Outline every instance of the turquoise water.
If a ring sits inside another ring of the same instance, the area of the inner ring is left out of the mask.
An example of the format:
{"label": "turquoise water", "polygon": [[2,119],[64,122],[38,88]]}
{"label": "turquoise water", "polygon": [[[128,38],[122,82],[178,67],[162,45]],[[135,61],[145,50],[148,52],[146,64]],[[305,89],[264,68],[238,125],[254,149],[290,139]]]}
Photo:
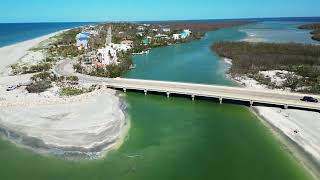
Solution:
{"label": "turquoise water", "polygon": [[312,40],[310,33],[312,31],[308,30],[301,30],[297,28],[301,25],[306,24],[305,22],[262,22],[260,23],[246,26],[239,28],[240,31],[246,33],[247,37],[245,39],[253,41],[271,42],[280,43],[286,43],[293,42],[297,43],[314,44],[320,44],[320,42],[318,41]]}
{"label": "turquoise water", "polygon": [[[105,159],[90,161],[67,161],[50,157],[44,157],[24,149],[18,148],[8,142],[0,140],[0,179],[24,179],[41,180],[45,179],[96,180],[106,179],[117,180],[140,180],[144,179],[161,180],[192,180],[196,179],[241,180],[305,180],[312,179],[305,169],[293,158],[273,135],[247,107],[228,104],[221,105],[211,101],[197,101],[193,102],[187,98],[172,98],[168,99],[164,96],[152,95],[145,96],[138,93],[127,93],[125,97],[128,104],[128,112],[131,123],[131,128],[125,142],[120,149],[112,152]],[[127,74],[127,78],[134,78],[179,81],[226,85],[236,85],[225,77],[226,66],[209,48],[211,43],[223,40],[238,40],[244,38],[246,34],[235,28],[230,28],[208,33],[204,39],[190,43],[155,49],[147,56],[136,56],[134,60],[138,67]]]}
{"label": "turquoise water", "polygon": [[125,77],[130,78],[136,78],[158,80],[164,80],[185,82],[189,82],[209,84],[232,85],[236,85],[225,77],[225,72],[228,65],[218,59],[220,58],[214,54],[210,49],[212,43],[224,40],[238,40],[245,37],[247,34],[237,31],[237,28],[230,28],[213,32],[209,32],[202,40],[193,42],[186,44],[180,44],[169,47],[166,47],[154,49],[148,55],[136,56],[134,58],[134,63],[137,65],[135,70],[128,73]]}

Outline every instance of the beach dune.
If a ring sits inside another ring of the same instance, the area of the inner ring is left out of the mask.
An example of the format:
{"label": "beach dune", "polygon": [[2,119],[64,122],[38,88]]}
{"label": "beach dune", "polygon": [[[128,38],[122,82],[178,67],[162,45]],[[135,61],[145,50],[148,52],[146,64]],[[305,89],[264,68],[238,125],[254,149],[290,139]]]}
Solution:
{"label": "beach dune", "polygon": [[15,63],[21,58],[26,55],[28,50],[37,45],[41,42],[62,32],[64,31],[58,31],[60,32],[56,32],[43,36],[33,39],[22,42],[15,44],[3,47],[0,48],[0,74],[1,74],[5,71],[6,67],[7,67]]}

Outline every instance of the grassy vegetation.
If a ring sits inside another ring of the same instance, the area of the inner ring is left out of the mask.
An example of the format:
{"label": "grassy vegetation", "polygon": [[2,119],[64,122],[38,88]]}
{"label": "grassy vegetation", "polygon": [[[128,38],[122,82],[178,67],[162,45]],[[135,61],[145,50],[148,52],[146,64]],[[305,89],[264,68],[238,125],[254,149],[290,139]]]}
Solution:
{"label": "grassy vegetation", "polygon": [[62,96],[73,96],[80,95],[88,91],[84,90],[86,89],[82,89],[73,87],[65,87],[61,89],[60,94]]}
{"label": "grassy vegetation", "polygon": [[288,74],[282,88],[287,87],[294,91],[301,91],[311,93],[320,93],[320,46],[299,44],[290,43],[286,44],[260,43],[236,42],[222,42],[213,45],[212,48],[219,56],[229,58],[233,60],[233,64],[230,70],[230,74],[235,77],[245,75],[254,78],[264,84],[272,86],[270,80],[259,77],[259,71],[276,70],[283,70],[291,72],[293,74]]}
{"label": "grassy vegetation", "polygon": [[312,33],[312,39],[315,40],[320,41],[320,23],[315,23],[311,24],[308,24],[300,26],[299,29],[303,29],[312,30],[311,35]]}
{"label": "grassy vegetation", "polygon": [[72,29],[62,33],[55,37],[56,40],[55,40],[53,44],[52,43],[48,49],[49,56],[50,55],[54,57],[58,56],[67,57],[76,57],[84,53],[84,51],[79,51],[77,47],[76,46],[76,35],[80,33],[81,31],[80,27],[75,29]]}

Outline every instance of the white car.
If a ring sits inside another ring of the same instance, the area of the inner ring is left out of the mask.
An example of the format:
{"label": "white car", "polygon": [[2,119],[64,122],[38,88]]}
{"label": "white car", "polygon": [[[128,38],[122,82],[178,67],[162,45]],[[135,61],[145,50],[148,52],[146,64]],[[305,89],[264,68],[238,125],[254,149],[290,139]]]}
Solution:
{"label": "white car", "polygon": [[12,91],[16,89],[18,87],[16,86],[10,86],[5,90],[10,91]]}

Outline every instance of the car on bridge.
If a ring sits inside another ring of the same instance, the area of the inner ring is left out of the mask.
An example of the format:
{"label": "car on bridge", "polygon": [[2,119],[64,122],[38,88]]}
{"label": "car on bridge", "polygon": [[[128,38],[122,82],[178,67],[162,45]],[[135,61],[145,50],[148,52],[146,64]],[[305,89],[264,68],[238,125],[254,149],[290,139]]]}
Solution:
{"label": "car on bridge", "polygon": [[318,99],[308,96],[303,97],[301,100],[307,102],[318,103],[319,102]]}

